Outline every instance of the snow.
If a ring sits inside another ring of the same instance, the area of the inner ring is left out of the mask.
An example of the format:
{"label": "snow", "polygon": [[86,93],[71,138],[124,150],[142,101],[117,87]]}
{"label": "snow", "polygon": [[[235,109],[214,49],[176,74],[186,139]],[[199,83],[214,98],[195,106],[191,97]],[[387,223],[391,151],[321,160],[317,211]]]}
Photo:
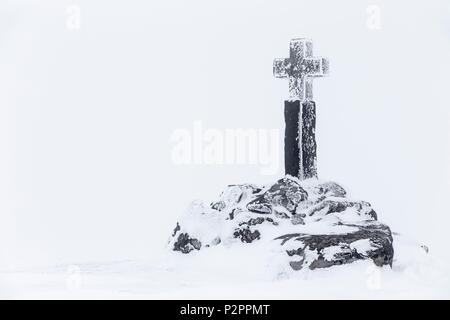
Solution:
{"label": "snow", "polygon": [[190,204],[186,211],[185,215],[181,218],[179,223],[183,226],[183,230],[184,230],[190,234],[197,234],[201,236],[197,239],[204,243],[214,243],[218,235],[213,231],[218,230],[224,230],[223,219],[220,219],[220,216],[214,214],[213,210],[206,205],[202,202],[197,200]]}
{"label": "snow", "polygon": [[324,258],[329,261],[333,260],[334,256],[339,253],[343,251],[342,250],[340,246],[332,246],[324,249]]}
{"label": "snow", "polygon": [[[225,246],[212,248],[186,255],[171,253],[149,260],[130,260],[105,263],[86,263],[56,266],[49,268],[0,273],[0,298],[39,299],[233,299],[314,299],[318,298],[365,299],[419,299],[450,298],[450,277],[442,262],[435,257],[432,252],[428,253],[415,242],[396,235],[394,239],[395,257],[392,269],[388,267],[379,268],[369,261],[358,261],[352,264],[323,269],[294,271],[289,268],[273,270],[269,263],[270,256],[258,253],[267,249],[258,242],[230,248]],[[367,244],[362,241],[357,246],[363,250]]]}
{"label": "snow", "polygon": [[352,249],[356,249],[356,251],[360,254],[364,255],[374,247],[373,243],[368,239],[360,239],[362,240],[358,240],[350,244],[350,248]]}

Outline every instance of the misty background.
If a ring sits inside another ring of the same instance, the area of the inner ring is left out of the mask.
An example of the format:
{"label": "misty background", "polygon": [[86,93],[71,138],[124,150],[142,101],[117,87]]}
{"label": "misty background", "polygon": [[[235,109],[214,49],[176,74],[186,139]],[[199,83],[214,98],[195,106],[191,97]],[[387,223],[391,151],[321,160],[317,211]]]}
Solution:
{"label": "misty background", "polygon": [[[175,165],[171,160],[171,135],[178,129],[192,130],[194,121],[201,121],[204,127],[222,130],[229,128],[283,129],[283,101],[288,95],[288,81],[272,77],[272,59],[288,57],[290,38],[308,37],[314,40],[314,55],[329,57],[330,76],[314,80],[314,93],[317,109],[318,168],[320,178],[340,182],[354,197],[370,201],[381,219],[393,229],[429,246],[431,253],[448,260],[447,235],[450,221],[448,203],[450,192],[450,104],[448,76],[450,72],[450,2],[443,0],[421,1],[301,1],[297,0],[255,1],[168,0],[164,1],[48,0],[42,1],[2,0],[0,4],[0,269],[13,269],[44,265],[154,257],[162,251],[179,215],[193,199],[213,199],[228,183],[270,183],[283,173],[282,165],[277,175],[261,175],[258,165]],[[79,9],[79,28],[70,28],[73,7]],[[379,26],[370,26],[374,6],[379,9]],[[283,159],[281,140],[278,155]]]}

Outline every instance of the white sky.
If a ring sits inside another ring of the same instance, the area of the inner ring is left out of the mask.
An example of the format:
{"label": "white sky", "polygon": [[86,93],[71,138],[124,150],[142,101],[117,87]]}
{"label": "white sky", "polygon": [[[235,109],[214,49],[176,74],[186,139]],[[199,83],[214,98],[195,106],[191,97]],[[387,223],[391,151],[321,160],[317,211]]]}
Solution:
{"label": "white sky", "polygon": [[[396,231],[403,232],[438,249],[445,246],[450,213],[446,199],[450,193],[450,104],[448,78],[450,71],[450,5],[448,1],[308,1],[176,0],[154,1],[58,0],[32,1],[2,0],[0,4],[0,268],[15,268],[40,264],[147,257],[161,250],[179,214],[193,198],[213,198],[227,184],[243,182],[266,183],[276,177],[260,175],[258,166],[174,166],[170,160],[172,131],[181,128],[191,129],[195,119],[210,128],[283,128],[283,100],[287,93],[287,82],[272,77],[272,59],[288,56],[289,39],[296,37],[311,37],[314,41],[314,53],[330,59],[330,77],[315,80],[314,92],[317,105],[317,128],[320,178],[340,181],[354,196],[371,202],[382,219]],[[74,4],[81,9],[81,28],[75,32],[66,29],[67,7]],[[366,25],[368,4],[381,8],[381,30],[370,30]]]}

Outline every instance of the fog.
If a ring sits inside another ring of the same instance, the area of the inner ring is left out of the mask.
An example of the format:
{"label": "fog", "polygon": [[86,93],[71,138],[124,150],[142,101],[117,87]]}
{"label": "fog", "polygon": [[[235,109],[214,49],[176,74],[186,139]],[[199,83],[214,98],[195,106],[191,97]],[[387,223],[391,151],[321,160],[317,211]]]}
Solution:
{"label": "fog", "polygon": [[[269,183],[284,173],[282,167],[274,174],[262,174],[258,164],[203,164],[178,165],[170,158],[175,143],[170,139],[176,130],[191,130],[198,120],[204,127],[221,131],[235,128],[273,130],[283,130],[283,101],[288,95],[288,82],[272,76],[272,59],[288,57],[290,38],[305,37],[314,39],[314,55],[329,57],[330,76],[314,80],[314,94],[317,108],[318,169],[320,178],[334,180],[344,185],[354,197],[370,201],[381,219],[393,229],[429,245],[431,251],[447,260],[446,239],[450,217],[447,201],[450,192],[450,103],[448,79],[450,72],[450,3],[446,1],[299,1],[239,1],[173,0],[159,1],[53,0],[33,1],[3,0],[0,4],[0,269],[11,269],[84,261],[98,261],[152,257],[162,251],[178,216],[193,198],[212,199],[227,185],[240,182]],[[373,26],[373,4],[379,9],[379,18]],[[283,157],[280,140],[279,159]],[[72,20],[79,12],[79,20]]]}

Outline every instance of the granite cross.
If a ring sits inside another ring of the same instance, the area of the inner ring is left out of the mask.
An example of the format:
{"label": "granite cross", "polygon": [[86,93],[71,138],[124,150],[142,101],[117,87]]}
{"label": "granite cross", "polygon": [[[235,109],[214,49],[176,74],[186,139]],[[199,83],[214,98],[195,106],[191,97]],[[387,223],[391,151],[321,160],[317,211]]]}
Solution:
{"label": "granite cross", "polygon": [[328,73],[328,60],[325,58],[312,56],[312,40],[302,38],[290,40],[290,57],[283,59],[275,59],[273,67],[274,76],[278,78],[289,78],[289,99],[285,101],[285,111],[284,109],[286,127],[285,132],[285,173],[303,180],[309,178],[317,177],[317,163],[315,132],[316,114],[312,91],[312,78],[324,76]]}

